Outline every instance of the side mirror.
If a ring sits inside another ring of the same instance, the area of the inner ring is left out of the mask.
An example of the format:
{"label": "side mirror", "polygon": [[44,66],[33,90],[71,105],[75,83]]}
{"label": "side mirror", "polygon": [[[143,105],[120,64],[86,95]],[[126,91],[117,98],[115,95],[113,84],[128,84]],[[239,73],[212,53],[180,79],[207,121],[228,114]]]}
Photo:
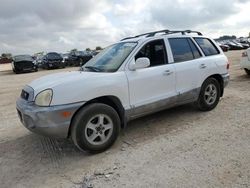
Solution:
{"label": "side mirror", "polygon": [[145,68],[149,66],[150,66],[150,62],[149,58],[145,57],[140,57],[142,58],[138,58],[135,62],[136,63],[131,63],[129,66],[129,67],[131,70],[135,70]]}

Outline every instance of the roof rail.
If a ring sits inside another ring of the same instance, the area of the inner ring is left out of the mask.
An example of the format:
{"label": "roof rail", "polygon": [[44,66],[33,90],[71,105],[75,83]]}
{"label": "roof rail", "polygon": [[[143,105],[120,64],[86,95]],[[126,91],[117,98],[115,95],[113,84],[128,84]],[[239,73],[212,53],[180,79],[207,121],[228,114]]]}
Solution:
{"label": "roof rail", "polygon": [[122,39],[121,41],[129,39],[137,38],[145,35],[147,37],[152,37],[156,35],[158,33],[164,33],[164,35],[179,33],[182,33],[180,34],[185,35],[187,33],[195,33],[201,36],[202,36],[202,33],[197,31],[187,30],[180,31],[172,30],[173,31],[169,30],[160,30],[158,31],[150,32],[134,36],[135,37],[127,37]]}

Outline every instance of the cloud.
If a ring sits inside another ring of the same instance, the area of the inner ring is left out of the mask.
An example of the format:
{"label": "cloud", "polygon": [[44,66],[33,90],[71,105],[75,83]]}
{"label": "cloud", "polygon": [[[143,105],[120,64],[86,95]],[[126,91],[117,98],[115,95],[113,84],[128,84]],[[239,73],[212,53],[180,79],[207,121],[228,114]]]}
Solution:
{"label": "cloud", "polygon": [[249,0],[223,0],[219,1],[209,0],[180,0],[176,1],[164,0],[113,0],[115,1],[103,0],[98,1],[92,0],[73,0],[69,1],[53,0],[45,0],[41,1],[37,0],[1,0],[0,13],[0,53],[9,52],[16,54],[27,53],[32,53],[40,51],[52,51],[65,52],[73,48],[84,49],[88,47],[93,48],[96,46],[106,46],[124,37],[164,28],[177,29],[196,29],[206,33],[212,36],[234,32],[242,34],[247,32],[248,27],[241,27],[245,23],[249,23],[248,14],[250,7]]}
{"label": "cloud", "polygon": [[174,2],[170,0],[160,0],[152,6],[150,11],[152,15],[152,20],[156,21],[162,25],[167,27],[188,28],[192,28],[197,26],[201,26],[203,24],[208,24],[216,22],[221,22],[227,18],[227,17],[240,11],[237,7],[238,3],[246,2],[246,0],[234,1],[236,0],[222,0],[218,1],[210,0],[193,0],[187,1],[179,0]]}

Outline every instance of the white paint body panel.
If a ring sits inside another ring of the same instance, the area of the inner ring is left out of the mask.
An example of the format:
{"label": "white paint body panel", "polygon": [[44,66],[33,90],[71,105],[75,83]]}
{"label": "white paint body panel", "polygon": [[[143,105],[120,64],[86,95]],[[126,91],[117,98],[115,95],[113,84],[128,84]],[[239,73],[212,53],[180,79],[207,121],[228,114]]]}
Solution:
{"label": "white paint body panel", "polygon": [[[130,97],[130,104],[134,107],[138,107],[144,105],[145,105],[156,102],[160,100],[172,97],[177,95],[175,87],[175,71],[174,66],[170,64],[166,64],[166,65],[159,66],[146,68],[133,71],[126,71],[128,81],[129,85]],[[168,75],[167,75],[165,71],[169,71],[172,73]]]}
{"label": "white paint body panel", "polygon": [[53,90],[53,99],[51,105],[58,105],[67,104],[85,101],[88,101],[97,97],[110,95],[118,97],[122,103],[125,108],[129,108],[128,89],[128,85],[125,73],[120,71],[113,73],[105,73],[87,72],[73,71],[71,72],[66,72],[54,74],[47,76],[42,77],[34,81],[29,84],[35,91],[34,96],[45,89],[50,88]]}
{"label": "white paint body panel", "polygon": [[246,51],[247,55],[247,57],[242,57],[241,60],[241,68],[250,70],[250,49],[249,47]]}

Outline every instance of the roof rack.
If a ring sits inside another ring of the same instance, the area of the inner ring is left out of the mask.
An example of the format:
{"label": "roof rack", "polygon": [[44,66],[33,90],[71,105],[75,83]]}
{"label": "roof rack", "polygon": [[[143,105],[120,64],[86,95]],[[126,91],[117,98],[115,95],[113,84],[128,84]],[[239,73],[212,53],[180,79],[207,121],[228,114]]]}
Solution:
{"label": "roof rack", "polygon": [[197,31],[187,30],[180,31],[172,30],[174,31],[168,30],[160,30],[158,31],[150,32],[134,36],[135,37],[127,37],[122,39],[121,41],[129,39],[137,38],[142,36],[151,37],[155,36],[158,33],[164,33],[163,35],[173,34],[178,33],[182,33],[180,34],[185,35],[187,33],[195,33],[201,36],[202,36],[202,33]]}

